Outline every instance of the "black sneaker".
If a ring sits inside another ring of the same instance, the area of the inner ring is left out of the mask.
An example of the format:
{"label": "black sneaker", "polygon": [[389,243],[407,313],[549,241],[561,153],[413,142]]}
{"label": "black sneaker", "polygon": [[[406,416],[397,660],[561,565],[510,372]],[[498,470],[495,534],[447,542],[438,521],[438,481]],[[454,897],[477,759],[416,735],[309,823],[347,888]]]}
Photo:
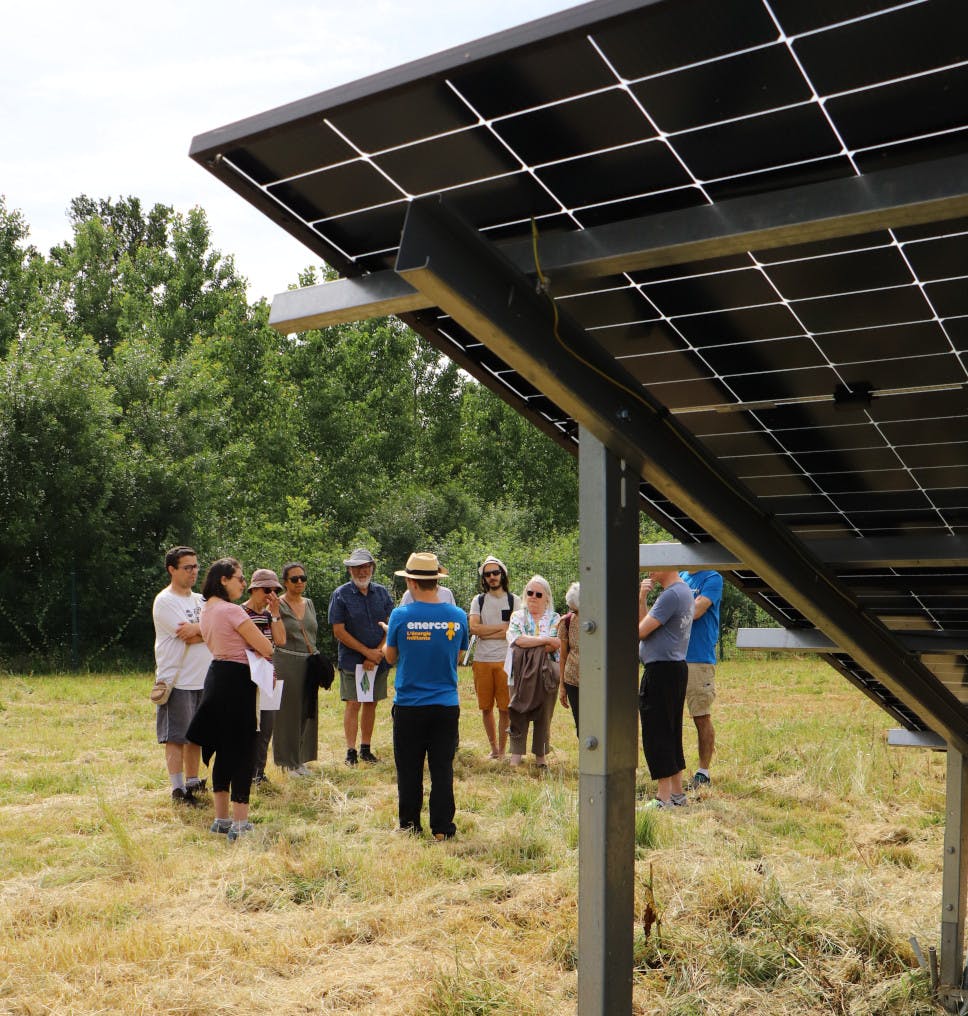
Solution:
{"label": "black sneaker", "polygon": [[196,799],[190,790],[181,788],[174,788],[171,793],[173,803],[178,804],[182,804],[188,807],[196,808],[205,807],[202,803]]}
{"label": "black sneaker", "polygon": [[206,792],[206,780],[204,779],[186,780],[186,790],[190,792],[193,795],[201,794]]}
{"label": "black sneaker", "polygon": [[347,766],[354,767],[358,764],[359,759],[355,748],[347,749],[345,763]]}
{"label": "black sneaker", "polygon": [[699,790],[710,785],[711,781],[710,777],[697,771],[688,785],[687,789],[694,790]]}
{"label": "black sneaker", "polygon": [[368,749],[360,751],[359,760],[365,762],[372,764],[377,764],[381,761]]}

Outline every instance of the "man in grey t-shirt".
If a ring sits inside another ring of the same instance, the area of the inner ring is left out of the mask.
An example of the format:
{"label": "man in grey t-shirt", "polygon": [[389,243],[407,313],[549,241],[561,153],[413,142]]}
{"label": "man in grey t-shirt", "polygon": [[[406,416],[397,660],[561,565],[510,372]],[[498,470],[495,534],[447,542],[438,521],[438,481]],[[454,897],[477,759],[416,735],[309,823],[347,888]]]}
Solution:
{"label": "man in grey t-shirt", "polygon": [[[520,607],[520,598],[509,592],[508,573],[504,563],[494,556],[488,556],[479,568],[481,592],[472,599],[468,611],[470,633],[476,637],[473,666],[474,683],[485,731],[490,743],[489,759],[502,760],[506,752],[509,724],[509,699],[508,676],[504,668],[504,662],[508,651],[506,634],[511,614]],[[496,704],[499,716],[499,726],[495,727],[494,708]]]}
{"label": "man in grey t-shirt", "polygon": [[[682,739],[682,722],[688,671],[685,660],[692,624],[694,607],[692,593],[675,570],[657,570],[641,583],[639,594],[639,618],[640,658],[644,665],[639,695],[639,703],[644,752],[651,777],[657,781],[657,795],[650,806],[661,808],[683,806],[687,803],[681,779],[685,764]],[[653,583],[661,585],[663,590],[650,609],[646,602]]]}

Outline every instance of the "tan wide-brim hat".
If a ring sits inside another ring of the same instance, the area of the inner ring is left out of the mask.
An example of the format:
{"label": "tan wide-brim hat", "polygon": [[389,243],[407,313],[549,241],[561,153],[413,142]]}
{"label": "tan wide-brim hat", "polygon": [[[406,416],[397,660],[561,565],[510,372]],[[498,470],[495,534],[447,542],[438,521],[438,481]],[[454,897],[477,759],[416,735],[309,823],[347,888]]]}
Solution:
{"label": "tan wide-brim hat", "polygon": [[446,570],[440,567],[437,556],[429,552],[418,552],[410,554],[405,570],[395,571],[394,575],[415,579],[434,579],[446,576],[448,574]]}

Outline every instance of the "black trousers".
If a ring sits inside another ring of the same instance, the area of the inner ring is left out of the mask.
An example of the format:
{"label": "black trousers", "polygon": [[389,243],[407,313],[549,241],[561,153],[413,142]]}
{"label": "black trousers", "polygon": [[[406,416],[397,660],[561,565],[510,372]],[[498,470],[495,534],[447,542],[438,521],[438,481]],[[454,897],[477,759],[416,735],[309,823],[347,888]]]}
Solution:
{"label": "black trousers", "polygon": [[255,735],[254,749],[253,778],[259,775],[264,775],[267,762],[268,750],[273,732],[277,710],[260,710],[260,716],[259,729]]}
{"label": "black trousers", "polygon": [[431,786],[429,801],[430,826],[432,833],[453,836],[457,829],[453,821],[456,810],[453,787],[453,765],[459,729],[460,706],[406,706],[394,705],[392,710],[394,759],[396,768],[400,827],[420,831],[423,800],[423,779],[425,758],[429,766]]}
{"label": "black trousers", "polygon": [[639,706],[644,752],[651,778],[657,780],[673,776],[685,768],[682,725],[688,670],[685,661],[661,661],[645,665],[639,691]]}
{"label": "black trousers", "polygon": [[232,802],[245,804],[249,802],[255,742],[256,686],[252,683],[248,664],[233,661],[213,660],[207,674],[201,702],[188,731],[189,739],[201,746],[203,760],[207,766],[213,755],[212,786],[214,792],[229,792]]}
{"label": "black trousers", "polygon": [[564,686],[569,705],[573,714],[576,731],[576,736],[579,731],[579,686],[566,684]]}

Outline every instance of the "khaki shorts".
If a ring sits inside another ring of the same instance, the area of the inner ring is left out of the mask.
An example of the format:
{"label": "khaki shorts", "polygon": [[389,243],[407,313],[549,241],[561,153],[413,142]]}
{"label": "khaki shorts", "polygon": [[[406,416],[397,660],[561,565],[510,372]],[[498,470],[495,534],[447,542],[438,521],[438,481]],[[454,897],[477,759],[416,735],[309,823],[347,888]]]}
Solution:
{"label": "khaki shorts", "polygon": [[503,662],[480,662],[474,661],[472,665],[473,679],[479,707],[483,711],[490,711],[496,704],[499,711],[508,711],[510,694],[507,674],[504,669]]}
{"label": "khaki shorts", "polygon": [[[340,670],[340,695],[342,701],[357,701],[357,692],[355,671]],[[381,701],[387,698],[387,680],[388,670],[384,669],[381,673],[378,673],[374,681],[374,702]]]}
{"label": "khaki shorts", "polygon": [[714,664],[688,663],[688,680],[686,694],[686,704],[690,717],[705,716],[710,714],[712,704],[716,696],[715,681],[715,668]]}

